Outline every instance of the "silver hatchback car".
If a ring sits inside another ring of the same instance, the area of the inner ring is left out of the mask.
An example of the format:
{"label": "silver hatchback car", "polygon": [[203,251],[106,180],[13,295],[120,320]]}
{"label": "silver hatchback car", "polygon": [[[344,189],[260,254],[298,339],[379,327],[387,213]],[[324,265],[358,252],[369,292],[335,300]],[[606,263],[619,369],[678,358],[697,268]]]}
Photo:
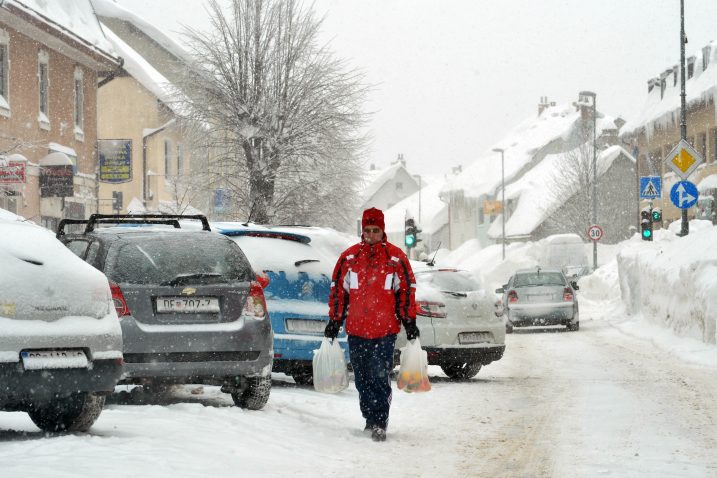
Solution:
{"label": "silver hatchback car", "polygon": [[[422,347],[427,353],[427,357],[429,365],[438,365],[450,379],[466,380],[475,376],[482,367],[502,358],[505,350],[505,330],[502,320],[494,314],[494,300],[470,272],[453,268],[438,267],[420,262],[412,262],[417,285],[416,292],[416,321],[421,333],[420,340]],[[407,341],[403,328],[397,337],[396,348],[400,349]]]}
{"label": "silver hatchback car", "polygon": [[[239,246],[229,238],[211,231],[205,216],[170,216],[162,215],[116,216],[93,215],[89,220],[64,220],[59,227],[58,236],[71,250],[107,275],[123,334],[125,367],[121,383],[151,385],[174,383],[196,383],[222,385],[222,390],[231,394],[237,406],[250,409],[261,409],[269,399],[273,353],[273,333],[266,309],[262,285]],[[202,230],[181,228],[179,220],[194,219],[203,223]],[[66,234],[62,228],[75,224],[85,225],[83,233]],[[115,227],[97,227],[110,224]]]}
{"label": "silver hatchback car", "polygon": [[0,410],[27,412],[34,423],[43,431],[87,431],[100,415],[107,395],[112,392],[122,372],[122,335],[116,313],[112,305],[109,285],[105,276],[70,253],[48,230],[36,225],[0,219]]}
{"label": "silver hatchback car", "polygon": [[578,289],[576,282],[569,282],[561,270],[537,267],[530,269],[518,270],[502,288],[496,289],[496,293],[502,294],[503,312],[506,318],[506,333],[512,333],[513,327],[565,325],[569,331],[579,331],[579,308],[576,293]]}

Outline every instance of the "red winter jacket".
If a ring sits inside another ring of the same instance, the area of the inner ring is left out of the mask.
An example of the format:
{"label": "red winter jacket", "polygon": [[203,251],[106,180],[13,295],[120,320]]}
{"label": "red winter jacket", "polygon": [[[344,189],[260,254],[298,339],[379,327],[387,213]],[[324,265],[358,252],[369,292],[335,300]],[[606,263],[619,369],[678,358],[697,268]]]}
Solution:
{"label": "red winter jacket", "polygon": [[329,319],[345,323],[347,334],[371,339],[399,333],[401,326],[399,320],[415,320],[415,279],[408,259],[401,249],[387,242],[384,235],[383,242],[372,245],[362,242],[351,247],[342,253],[338,260],[333,273],[329,301]]}

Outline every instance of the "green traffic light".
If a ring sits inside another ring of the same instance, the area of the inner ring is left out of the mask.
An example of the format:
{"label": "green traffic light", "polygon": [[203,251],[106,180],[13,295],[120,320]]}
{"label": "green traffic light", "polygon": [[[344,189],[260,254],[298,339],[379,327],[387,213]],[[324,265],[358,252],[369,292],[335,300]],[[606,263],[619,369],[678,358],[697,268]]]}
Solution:
{"label": "green traffic light", "polygon": [[661,213],[657,211],[653,211],[652,214],[652,219],[654,222],[658,222],[661,221]]}
{"label": "green traffic light", "polygon": [[413,235],[406,235],[405,238],[405,245],[408,247],[413,247],[415,244],[415,236]]}
{"label": "green traffic light", "polygon": [[642,233],[643,238],[650,238],[652,235],[652,231],[648,230],[643,230]]}

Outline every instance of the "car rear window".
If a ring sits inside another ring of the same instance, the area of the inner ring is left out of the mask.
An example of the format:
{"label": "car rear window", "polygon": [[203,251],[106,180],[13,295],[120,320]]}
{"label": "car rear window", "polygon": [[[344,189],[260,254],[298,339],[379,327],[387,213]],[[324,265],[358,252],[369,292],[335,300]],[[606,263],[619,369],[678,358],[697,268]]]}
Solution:
{"label": "car rear window", "polygon": [[216,283],[253,280],[254,273],[247,259],[237,245],[221,236],[211,234],[205,235],[191,235],[178,233],[172,234],[140,237],[122,241],[113,252],[112,264],[107,270],[108,278],[119,283],[179,285],[183,283]]}
{"label": "car rear window", "polygon": [[443,291],[460,292],[476,291],[480,289],[480,284],[471,274],[465,271],[430,271],[432,272],[415,273],[417,283],[428,285]]}
{"label": "car rear window", "polygon": [[566,284],[563,275],[558,272],[536,272],[534,273],[527,273],[517,274],[513,286],[516,287],[534,286],[549,285],[563,286]]}

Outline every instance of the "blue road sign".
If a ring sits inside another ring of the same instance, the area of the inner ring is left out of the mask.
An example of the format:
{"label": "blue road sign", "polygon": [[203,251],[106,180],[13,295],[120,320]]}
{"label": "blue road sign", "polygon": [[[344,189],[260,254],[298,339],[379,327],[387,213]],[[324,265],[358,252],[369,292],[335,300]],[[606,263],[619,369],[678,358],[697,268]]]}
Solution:
{"label": "blue road sign", "polygon": [[660,176],[640,176],[640,199],[655,199],[661,197],[661,189],[662,185]]}
{"label": "blue road sign", "polygon": [[697,188],[694,183],[687,181],[679,181],[671,188],[670,195],[670,199],[675,206],[681,209],[686,209],[691,207],[696,204],[699,195]]}

